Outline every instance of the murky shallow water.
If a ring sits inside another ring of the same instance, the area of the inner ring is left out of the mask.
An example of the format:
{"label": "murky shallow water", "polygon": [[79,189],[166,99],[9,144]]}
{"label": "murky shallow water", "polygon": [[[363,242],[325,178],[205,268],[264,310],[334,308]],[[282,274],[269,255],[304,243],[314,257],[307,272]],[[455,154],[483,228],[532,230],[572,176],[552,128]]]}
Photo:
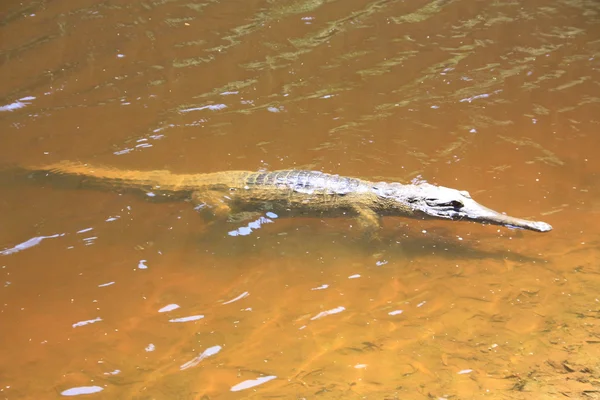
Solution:
{"label": "murky shallow water", "polygon": [[164,169],[189,173],[225,170],[300,167],[374,179],[409,181],[417,176],[437,184],[468,190],[483,204],[513,215],[549,221],[555,230],[541,234],[470,224],[387,219],[379,242],[364,241],[351,220],[294,218],[261,225],[249,235],[228,235],[247,223],[207,224],[187,202],[148,202],[141,196],[25,182],[2,176],[0,247],[2,350],[0,354],[0,390],[4,398],[49,398],[89,393],[86,398],[190,399],[237,398],[513,398],[598,397],[600,392],[599,261],[598,87],[600,6],[595,1],[533,1],[516,3],[463,1],[308,1],[280,2],[63,2],[5,2],[0,7],[1,53],[0,156],[3,165],[30,166],[70,159],[131,169]]}

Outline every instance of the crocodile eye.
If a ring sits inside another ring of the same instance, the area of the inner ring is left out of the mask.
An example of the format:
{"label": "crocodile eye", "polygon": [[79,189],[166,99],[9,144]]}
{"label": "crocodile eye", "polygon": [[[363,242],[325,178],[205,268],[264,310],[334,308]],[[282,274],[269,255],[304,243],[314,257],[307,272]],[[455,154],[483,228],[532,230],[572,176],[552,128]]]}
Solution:
{"label": "crocodile eye", "polygon": [[456,209],[459,209],[464,207],[464,203],[460,201],[456,200],[452,200],[450,203],[450,205]]}
{"label": "crocodile eye", "polygon": [[425,200],[427,205],[432,206],[430,207],[448,208],[452,208],[456,210],[460,209],[464,207],[464,203],[459,200],[440,201],[440,200],[432,198],[429,198]]}

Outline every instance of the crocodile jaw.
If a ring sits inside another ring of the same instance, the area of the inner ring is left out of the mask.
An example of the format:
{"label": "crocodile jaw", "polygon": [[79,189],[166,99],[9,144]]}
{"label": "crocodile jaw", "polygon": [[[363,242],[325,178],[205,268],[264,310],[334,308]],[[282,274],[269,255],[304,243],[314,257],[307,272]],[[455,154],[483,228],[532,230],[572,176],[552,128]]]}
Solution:
{"label": "crocodile jaw", "polygon": [[468,220],[485,224],[499,225],[511,228],[516,228],[530,230],[538,232],[547,232],[552,230],[552,226],[547,223],[540,221],[534,221],[518,218],[503,214],[488,208],[470,199],[457,213],[450,218],[456,220]]}
{"label": "crocodile jaw", "polygon": [[540,232],[547,232],[552,230],[552,226],[544,222],[527,220],[506,215],[488,208],[474,201],[468,192],[422,183],[411,187],[408,192],[403,194],[399,200],[408,202],[416,215],[420,215],[426,218],[433,218],[471,221],[486,224],[498,225],[513,228],[525,229]]}

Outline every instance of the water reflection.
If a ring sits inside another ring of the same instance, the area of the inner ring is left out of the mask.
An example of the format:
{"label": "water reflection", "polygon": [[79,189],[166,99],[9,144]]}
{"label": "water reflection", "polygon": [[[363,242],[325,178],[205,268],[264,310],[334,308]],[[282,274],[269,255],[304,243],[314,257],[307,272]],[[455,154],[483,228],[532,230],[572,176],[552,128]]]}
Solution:
{"label": "water reflection", "polygon": [[74,328],[91,324],[102,321],[102,318],[98,317],[93,319],[92,319],[78,322],[73,324],[72,327]]}
{"label": "water reflection", "polygon": [[277,378],[276,376],[263,376],[265,377],[261,377],[251,380],[247,380],[239,383],[231,387],[230,391],[235,392],[252,388],[256,386],[260,385]]}
{"label": "water reflection", "polygon": [[83,386],[81,387],[76,387],[65,390],[61,392],[62,397],[63,396],[77,396],[81,395],[92,394],[101,392],[104,388],[97,386]]}
{"label": "water reflection", "polygon": [[183,370],[197,366],[202,360],[206,358],[214,355],[220,352],[222,348],[221,346],[217,345],[208,348],[198,356],[191,360],[185,363],[180,366],[180,369]]}
{"label": "water reflection", "polygon": [[7,111],[13,111],[18,109],[23,108],[30,104],[32,100],[36,100],[34,96],[26,96],[10,104],[0,106],[0,112]]}
{"label": "water reflection", "polygon": [[34,237],[11,248],[3,249],[5,250],[0,251],[0,254],[4,255],[8,255],[16,253],[30,248],[39,245],[43,240],[51,238],[55,238],[60,237],[66,235],[63,233],[61,234],[57,234],[46,236],[40,236]]}
{"label": "water reflection", "polygon": [[229,231],[228,234],[230,236],[245,236],[249,235],[254,231],[259,229],[262,225],[267,224],[274,223],[273,219],[275,219],[279,216],[272,212],[267,212],[266,214],[251,222],[244,226],[232,231]]}

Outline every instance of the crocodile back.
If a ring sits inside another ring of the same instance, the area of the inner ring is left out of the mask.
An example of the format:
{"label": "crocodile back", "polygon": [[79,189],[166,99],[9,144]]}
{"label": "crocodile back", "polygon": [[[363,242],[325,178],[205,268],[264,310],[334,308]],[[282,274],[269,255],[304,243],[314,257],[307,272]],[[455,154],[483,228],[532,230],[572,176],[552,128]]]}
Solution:
{"label": "crocodile back", "polygon": [[246,180],[246,185],[248,189],[273,189],[286,190],[291,192],[311,194],[314,193],[320,193],[334,195],[343,195],[357,191],[361,185],[362,181],[357,178],[352,178],[336,175],[332,175],[316,171],[300,170],[281,170],[270,172],[260,172],[249,174]]}

